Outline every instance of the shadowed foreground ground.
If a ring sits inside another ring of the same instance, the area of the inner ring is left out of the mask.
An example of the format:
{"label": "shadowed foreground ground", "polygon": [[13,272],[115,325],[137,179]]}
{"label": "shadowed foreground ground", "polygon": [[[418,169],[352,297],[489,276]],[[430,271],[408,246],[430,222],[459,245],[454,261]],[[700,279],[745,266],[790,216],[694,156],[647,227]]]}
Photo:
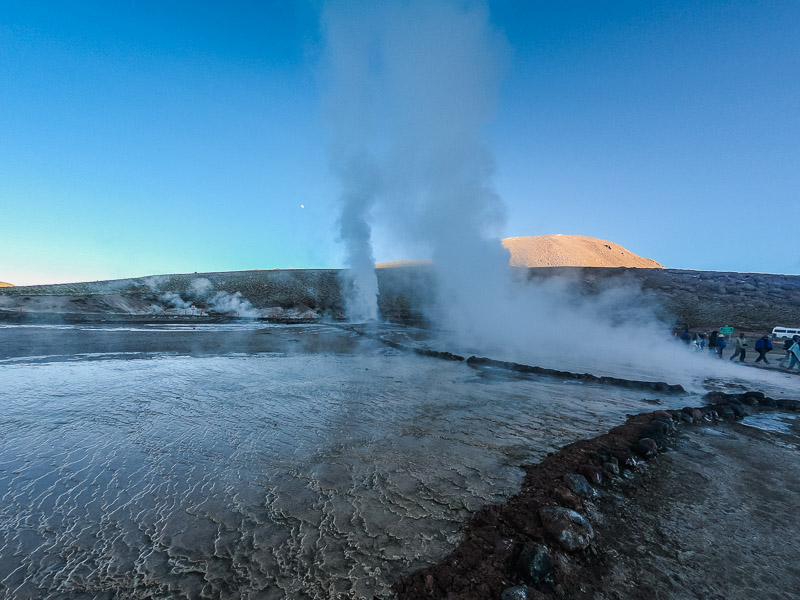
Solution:
{"label": "shadowed foreground ground", "polygon": [[[800,547],[800,522],[797,518],[800,488],[800,425],[795,414],[767,410],[738,424],[729,417],[722,421],[705,417],[693,424],[680,423],[677,436],[669,435],[661,446],[668,449],[645,462],[624,467],[632,457],[625,449],[647,429],[651,416],[639,415],[605,435],[568,446],[529,469],[521,493],[504,505],[485,507],[472,519],[460,547],[437,566],[415,573],[396,586],[401,599],[441,598],[467,600],[486,598],[521,600],[556,598],[607,600],[696,599],[711,600],[782,599],[799,598],[800,572],[795,558]],[[594,536],[579,549],[566,549],[545,523],[541,508],[554,506],[575,510],[591,524]],[[600,480],[588,496],[566,482],[577,471],[592,479],[592,462],[600,457],[619,457],[621,478],[604,471],[595,471]],[[543,548],[549,558],[534,568],[522,558],[530,548]],[[741,424],[759,418],[774,430],[768,431]],[[737,404],[737,411],[751,412]]]}
{"label": "shadowed foreground ground", "polygon": [[790,434],[770,433],[736,424],[694,431],[679,442],[676,451],[662,456],[643,478],[642,486],[631,486],[627,494],[612,496],[603,512],[609,515],[600,527],[601,544],[605,546],[600,569],[587,581],[588,587],[599,586],[593,597],[600,599],[752,599],[787,599],[800,597],[800,568],[796,560],[800,545],[800,467],[797,428]]}

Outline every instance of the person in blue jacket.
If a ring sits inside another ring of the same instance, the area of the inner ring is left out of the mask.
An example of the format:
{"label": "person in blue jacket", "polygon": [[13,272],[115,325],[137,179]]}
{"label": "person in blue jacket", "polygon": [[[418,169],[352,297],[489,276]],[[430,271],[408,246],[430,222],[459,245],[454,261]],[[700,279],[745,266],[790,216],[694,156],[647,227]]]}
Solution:
{"label": "person in blue jacket", "polygon": [[724,334],[719,334],[717,337],[716,347],[719,358],[723,358],[723,352],[727,345]]}
{"label": "person in blue jacket", "polygon": [[756,341],[754,348],[758,353],[760,355],[756,358],[755,363],[763,361],[765,364],[769,364],[769,362],[766,358],[766,354],[773,349],[773,345],[768,333],[766,334]]}

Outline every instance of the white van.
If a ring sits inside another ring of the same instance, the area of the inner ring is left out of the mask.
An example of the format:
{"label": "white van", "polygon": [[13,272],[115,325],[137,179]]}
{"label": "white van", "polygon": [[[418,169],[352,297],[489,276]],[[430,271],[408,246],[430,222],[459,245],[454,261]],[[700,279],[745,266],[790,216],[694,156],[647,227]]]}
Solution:
{"label": "white van", "polygon": [[800,327],[775,327],[772,332],[772,337],[776,339],[785,338],[791,338],[795,335],[800,335]]}

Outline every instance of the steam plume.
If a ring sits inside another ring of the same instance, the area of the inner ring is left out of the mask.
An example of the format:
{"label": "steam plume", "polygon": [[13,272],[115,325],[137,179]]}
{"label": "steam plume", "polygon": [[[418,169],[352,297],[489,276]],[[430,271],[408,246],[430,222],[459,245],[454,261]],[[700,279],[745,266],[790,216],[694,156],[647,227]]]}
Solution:
{"label": "steam plume", "polygon": [[491,120],[507,51],[505,39],[491,26],[487,9],[480,3],[409,1],[374,3],[341,2],[328,4],[323,12],[329,93],[326,108],[331,127],[332,165],[342,184],[340,230],[350,267],[352,295],[347,303],[351,319],[375,317],[377,288],[373,266],[372,223],[382,220],[393,241],[433,257],[437,276],[437,301],[430,315],[449,332],[458,347],[514,359],[578,368],[686,371],[719,367],[704,356],[702,361],[667,341],[669,325],[659,322],[642,300],[641,290],[617,288],[587,298],[563,281],[532,285],[512,279],[508,253],[499,242],[505,222],[504,208],[493,186],[494,163],[488,147],[486,129]]}
{"label": "steam plume", "polygon": [[[330,3],[323,14],[330,80],[327,110],[332,132],[332,163],[342,185],[340,234],[349,262],[353,293],[348,306],[351,318],[376,316],[377,283],[375,278],[371,234],[373,211],[390,218],[398,236],[431,252],[442,275],[442,294],[458,299],[453,269],[466,264],[461,255],[456,261],[451,252],[468,252],[476,260],[493,262],[492,273],[507,266],[507,255],[495,238],[490,245],[488,235],[498,235],[502,225],[502,208],[491,186],[492,160],[484,142],[484,128],[491,115],[505,41],[491,29],[485,8],[448,2],[408,2],[365,6],[361,3]],[[461,322],[471,322],[471,315],[462,315]],[[485,265],[472,263],[480,273]],[[456,309],[447,314],[462,314]]]}

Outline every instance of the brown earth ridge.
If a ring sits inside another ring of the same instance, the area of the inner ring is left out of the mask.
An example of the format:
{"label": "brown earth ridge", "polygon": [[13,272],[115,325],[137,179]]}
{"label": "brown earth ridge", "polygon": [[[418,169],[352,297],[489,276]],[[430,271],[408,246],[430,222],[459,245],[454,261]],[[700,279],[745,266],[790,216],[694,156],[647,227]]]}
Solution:
{"label": "brown earth ridge", "polygon": [[[610,288],[623,287],[643,294],[642,299],[658,306],[659,316],[674,326],[713,329],[726,324],[747,331],[771,331],[774,326],[800,326],[800,276],[752,273],[718,272],[664,269],[579,267],[543,267],[527,269],[516,268],[517,275],[532,284],[544,281],[562,280],[578,294],[594,294]],[[69,284],[0,288],[0,319],[18,319],[21,315],[110,314],[145,315],[162,292],[170,292],[186,295],[194,279],[203,278],[210,280],[214,291],[240,292],[256,309],[303,307],[313,309],[319,315],[338,315],[344,311],[342,279],[338,270],[263,270],[185,274]],[[379,288],[379,308],[384,318],[404,322],[420,321],[423,317],[423,308],[429,300],[435,276],[433,264],[377,269]]]}

